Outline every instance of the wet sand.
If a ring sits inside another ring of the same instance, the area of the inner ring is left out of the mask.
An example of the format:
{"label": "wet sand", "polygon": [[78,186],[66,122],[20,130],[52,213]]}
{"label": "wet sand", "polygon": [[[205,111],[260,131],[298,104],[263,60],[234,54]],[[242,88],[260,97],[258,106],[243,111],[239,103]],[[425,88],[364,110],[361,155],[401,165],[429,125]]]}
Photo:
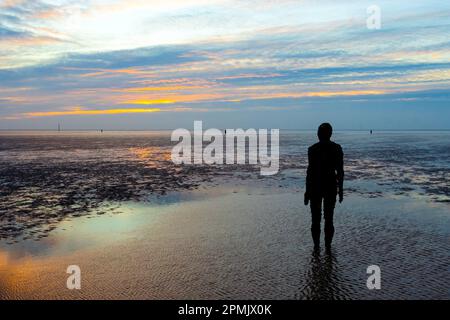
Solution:
{"label": "wet sand", "polygon": [[[92,133],[26,134],[2,134],[0,138],[0,220],[0,299],[216,299],[450,299],[450,275],[449,265],[450,231],[450,215],[448,183],[449,165],[444,159],[449,151],[450,133],[407,134],[389,133],[374,138],[358,133],[336,133],[346,152],[346,197],[344,203],[337,206],[335,216],[336,235],[331,253],[313,253],[309,230],[310,218],[309,209],[303,205],[306,146],[314,141],[313,133],[295,133],[282,136],[281,170],[278,175],[264,178],[258,175],[258,168],[247,166],[183,166],[174,166],[169,160],[170,147],[166,133],[109,133],[101,136]],[[80,265],[82,273],[82,291],[73,291],[66,289],[67,265]],[[366,268],[373,264],[379,265],[382,273],[382,290],[368,290]]]}
{"label": "wet sand", "polygon": [[[157,132],[110,132],[101,134],[94,132],[0,132],[0,238],[14,244],[22,240],[44,238],[64,219],[95,214],[101,215],[115,209],[104,206],[105,202],[148,201],[150,195],[163,195],[172,191],[192,190],[206,183],[220,184],[230,179],[251,180],[297,189],[303,187],[307,160],[307,146],[315,142],[314,133],[297,132],[281,134],[280,173],[264,178],[258,175],[258,166],[215,165],[176,166],[170,160],[171,145],[169,132]],[[335,133],[344,147],[346,178],[351,184],[346,186],[346,194],[356,194],[373,198],[393,193],[440,203],[450,204],[449,176],[450,164],[443,159],[450,157],[450,132],[436,133],[385,133],[373,138],[359,132]]]}
{"label": "wet sand", "polygon": [[[402,197],[389,199],[353,197],[336,208],[336,237],[331,253],[322,250],[318,255],[313,253],[309,231],[309,212],[302,204],[300,193],[281,188],[261,187],[237,182],[237,184],[204,188],[182,194],[169,194],[157,204],[124,203],[121,207],[122,213],[90,218],[80,218],[64,224],[52,232],[44,241],[23,243],[0,253],[0,299],[94,299],[359,299],[448,299],[450,284],[448,257],[450,221],[447,208],[442,204],[430,209],[428,204]],[[66,288],[66,267],[71,264],[80,265],[82,272],[82,291],[71,291]],[[382,290],[368,290],[366,286],[366,267],[372,264],[380,265],[382,272]],[[429,213],[425,218],[422,213],[426,206]]]}

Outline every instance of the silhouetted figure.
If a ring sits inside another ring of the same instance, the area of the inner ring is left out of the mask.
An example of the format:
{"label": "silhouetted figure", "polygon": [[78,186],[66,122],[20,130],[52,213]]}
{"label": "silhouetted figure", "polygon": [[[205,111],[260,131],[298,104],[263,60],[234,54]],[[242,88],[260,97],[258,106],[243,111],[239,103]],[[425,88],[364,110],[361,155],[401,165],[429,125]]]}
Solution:
{"label": "silhouetted figure", "polygon": [[373,132],[372,131],[371,129],[370,132],[371,136]]}
{"label": "silhouetted figure", "polygon": [[310,204],[312,219],[311,231],[315,249],[320,248],[321,219],[322,201],[325,224],[325,245],[328,250],[331,245],[334,232],[333,217],[336,200],[336,195],[339,194],[339,202],[343,202],[343,181],[344,177],[343,162],[343,153],[340,145],[330,141],[332,133],[332,126],[328,123],[322,123],[318,129],[318,134],[319,142],[308,148],[308,165],[306,181],[306,190],[304,200],[305,205]]}

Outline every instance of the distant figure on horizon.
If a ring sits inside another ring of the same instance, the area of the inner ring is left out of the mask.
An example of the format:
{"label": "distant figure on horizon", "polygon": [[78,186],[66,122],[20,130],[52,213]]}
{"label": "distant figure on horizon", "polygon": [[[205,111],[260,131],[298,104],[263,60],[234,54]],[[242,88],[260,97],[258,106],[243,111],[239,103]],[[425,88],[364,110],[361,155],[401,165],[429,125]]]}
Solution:
{"label": "distant figure on horizon", "polygon": [[370,133],[372,136],[372,130],[371,128]]}
{"label": "distant figure on horizon", "polygon": [[339,202],[343,202],[343,182],[344,178],[343,159],[343,152],[341,146],[331,141],[332,131],[332,126],[328,123],[322,123],[318,129],[318,134],[319,142],[308,148],[308,164],[306,182],[306,191],[304,197],[304,205],[310,204],[312,219],[311,231],[315,250],[320,249],[321,219],[322,201],[325,224],[324,228],[325,234],[325,245],[327,249],[330,249],[334,233],[333,217],[337,193],[339,196]]}

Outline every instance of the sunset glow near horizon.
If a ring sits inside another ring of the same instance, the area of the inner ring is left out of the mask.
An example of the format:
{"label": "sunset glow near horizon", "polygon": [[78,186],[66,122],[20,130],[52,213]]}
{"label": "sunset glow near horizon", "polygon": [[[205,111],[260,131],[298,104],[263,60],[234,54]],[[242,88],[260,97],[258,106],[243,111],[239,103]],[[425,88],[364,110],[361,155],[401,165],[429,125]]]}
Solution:
{"label": "sunset glow near horizon", "polygon": [[[65,128],[156,129],[188,126],[195,118],[217,127],[251,126],[289,128],[312,128],[322,121],[331,121],[337,128],[436,129],[450,129],[450,1],[341,1],[195,0],[157,1],[153,0],[105,1],[96,0],[56,1],[0,0],[0,129],[38,129],[55,128],[55,124],[62,122]],[[366,27],[367,8],[374,3],[381,9],[382,29],[370,30]]]}

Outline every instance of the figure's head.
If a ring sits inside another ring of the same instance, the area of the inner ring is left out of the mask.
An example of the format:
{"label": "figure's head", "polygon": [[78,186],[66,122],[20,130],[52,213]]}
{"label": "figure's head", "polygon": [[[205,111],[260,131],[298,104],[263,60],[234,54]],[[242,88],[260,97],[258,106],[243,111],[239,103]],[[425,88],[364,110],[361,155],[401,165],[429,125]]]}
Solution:
{"label": "figure's head", "polygon": [[332,135],[332,126],[328,123],[323,123],[318,127],[318,131],[317,134],[320,141],[329,141]]}

